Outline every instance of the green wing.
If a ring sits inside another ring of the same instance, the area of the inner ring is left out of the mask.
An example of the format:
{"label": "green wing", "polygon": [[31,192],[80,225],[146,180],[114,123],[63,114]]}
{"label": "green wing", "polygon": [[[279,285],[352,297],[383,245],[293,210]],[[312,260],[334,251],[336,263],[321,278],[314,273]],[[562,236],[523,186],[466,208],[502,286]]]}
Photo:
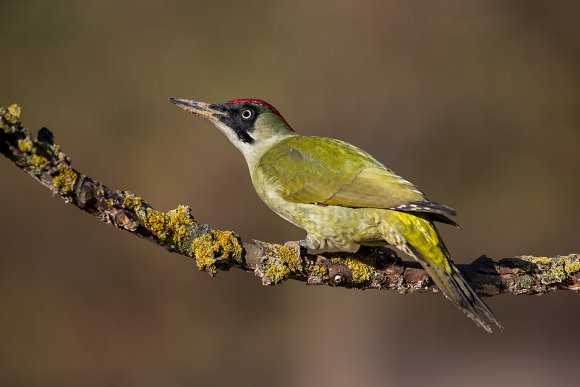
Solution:
{"label": "green wing", "polygon": [[313,203],[352,207],[389,208],[422,212],[421,207],[405,208],[412,203],[429,203],[425,197],[414,185],[400,177],[365,152],[347,143],[329,138],[305,136],[295,136],[283,141],[263,155],[260,161],[260,169],[267,178],[277,182],[283,199],[298,203]]}

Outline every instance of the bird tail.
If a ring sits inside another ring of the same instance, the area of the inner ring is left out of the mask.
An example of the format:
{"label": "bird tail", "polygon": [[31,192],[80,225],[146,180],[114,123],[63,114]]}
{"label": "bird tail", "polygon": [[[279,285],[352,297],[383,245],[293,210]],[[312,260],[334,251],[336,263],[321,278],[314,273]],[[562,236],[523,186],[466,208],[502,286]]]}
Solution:
{"label": "bird tail", "polygon": [[[475,292],[466,281],[449,257],[444,245],[442,249],[437,249],[444,257],[445,265],[439,265],[421,254],[418,249],[408,244],[407,246],[411,254],[423,267],[444,295],[450,301],[461,310],[480,327],[489,333],[493,331],[489,323],[493,323],[502,331],[503,327],[489,307],[485,303]],[[432,253],[435,249],[430,249]]]}
{"label": "bird tail", "polygon": [[404,235],[406,243],[399,247],[420,263],[447,299],[460,309],[480,327],[491,333],[491,323],[496,325],[500,330],[504,329],[491,310],[480,298],[465,280],[453,262],[436,227],[428,218],[417,215],[400,212],[393,212],[390,219],[393,225]]}

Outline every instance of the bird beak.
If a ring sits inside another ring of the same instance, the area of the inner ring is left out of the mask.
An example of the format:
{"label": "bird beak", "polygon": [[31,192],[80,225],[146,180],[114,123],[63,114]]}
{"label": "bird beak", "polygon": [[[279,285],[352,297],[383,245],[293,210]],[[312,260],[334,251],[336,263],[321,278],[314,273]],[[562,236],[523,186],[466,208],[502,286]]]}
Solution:
{"label": "bird beak", "polygon": [[210,120],[220,115],[225,115],[225,113],[219,111],[212,108],[210,104],[184,99],[173,98],[169,98],[170,102],[193,114]]}

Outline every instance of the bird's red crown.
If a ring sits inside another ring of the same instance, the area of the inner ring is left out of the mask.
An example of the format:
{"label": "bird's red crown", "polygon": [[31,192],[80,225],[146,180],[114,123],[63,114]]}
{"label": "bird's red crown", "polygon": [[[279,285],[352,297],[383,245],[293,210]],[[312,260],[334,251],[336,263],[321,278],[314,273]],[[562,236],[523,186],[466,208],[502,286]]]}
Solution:
{"label": "bird's red crown", "polygon": [[278,110],[268,102],[258,99],[246,98],[242,98],[244,99],[237,99],[231,100],[226,102],[226,104],[231,104],[250,103],[268,107],[271,111],[281,117],[283,117],[282,116]]}

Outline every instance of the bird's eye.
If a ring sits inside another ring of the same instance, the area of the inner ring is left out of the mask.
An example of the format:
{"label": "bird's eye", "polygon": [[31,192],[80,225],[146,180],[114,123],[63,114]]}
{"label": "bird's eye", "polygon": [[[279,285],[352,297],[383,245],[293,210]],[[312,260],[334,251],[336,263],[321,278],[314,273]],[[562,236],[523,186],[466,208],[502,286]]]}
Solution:
{"label": "bird's eye", "polygon": [[251,118],[252,116],[252,111],[248,109],[242,112],[242,118],[247,119]]}

